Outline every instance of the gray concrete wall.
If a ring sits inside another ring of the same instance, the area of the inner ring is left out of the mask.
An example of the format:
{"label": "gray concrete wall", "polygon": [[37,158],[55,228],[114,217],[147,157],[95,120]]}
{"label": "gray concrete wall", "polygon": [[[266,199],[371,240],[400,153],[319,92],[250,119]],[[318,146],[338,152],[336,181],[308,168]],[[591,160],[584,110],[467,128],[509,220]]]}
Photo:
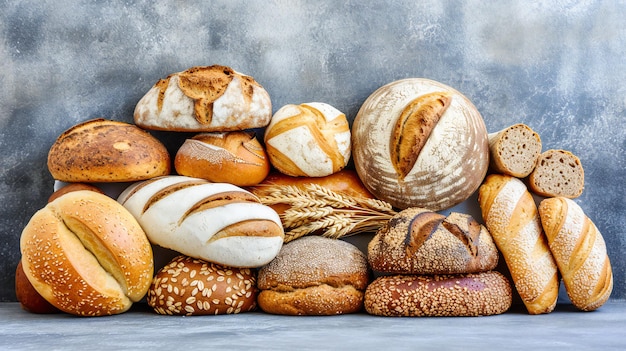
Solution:
{"label": "gray concrete wall", "polygon": [[[586,172],[586,190],[577,200],[603,233],[614,270],[615,286],[612,299],[626,299],[626,273],[624,229],[626,225],[625,176],[626,44],[625,1],[388,1],[107,1],[0,1],[0,201],[0,301],[14,301],[13,273],[19,258],[19,236],[31,215],[44,205],[54,183],[46,168],[47,150],[59,134],[78,122],[97,117],[131,122],[135,103],[161,77],[197,65],[224,64],[255,77],[271,94],[275,111],[284,104],[317,101],[326,102],[344,111],[351,121],[368,95],[383,84],[406,77],[425,77],[446,83],[468,96],[480,110],[490,133],[522,121],[540,133],[545,147],[569,149],[580,157]],[[160,135],[168,143],[176,145],[171,136]]]}

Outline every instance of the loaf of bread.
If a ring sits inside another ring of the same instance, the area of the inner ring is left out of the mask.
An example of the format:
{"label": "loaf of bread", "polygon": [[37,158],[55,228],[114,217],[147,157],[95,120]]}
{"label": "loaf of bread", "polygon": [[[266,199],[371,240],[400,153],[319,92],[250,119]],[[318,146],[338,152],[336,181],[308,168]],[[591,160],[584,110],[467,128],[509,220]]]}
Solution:
{"label": "loaf of bread", "polygon": [[599,230],[578,204],[568,198],[560,197],[543,199],[538,209],[542,224],[545,231],[550,249],[555,259],[562,277],[567,293],[573,305],[584,311],[591,311],[601,307],[608,299],[613,289],[613,278],[611,265],[607,252],[605,242]]}
{"label": "loaf of bread", "polygon": [[455,206],[470,197],[478,188],[487,172],[489,164],[488,134],[482,117],[471,101],[457,91],[441,83],[421,78],[409,78],[390,83],[378,89],[368,97],[361,107],[352,125],[352,151],[355,168],[366,187],[379,199],[390,203],[397,208],[422,207],[435,212]]}
{"label": "loaf of bread", "polygon": [[515,287],[529,313],[533,314],[550,313],[556,305],[560,281],[556,264],[543,231],[536,205],[532,196],[528,191],[524,183],[519,178],[498,174],[490,174],[479,189],[479,204],[485,224],[492,236],[508,267]]}
{"label": "loaf of bread", "polygon": [[260,183],[268,174],[270,170],[270,164],[264,148],[256,138],[254,133],[242,131],[225,132],[203,133],[186,140],[176,153],[174,165],[178,175],[207,179],[212,182],[219,182],[228,183],[240,186],[251,186]]}
{"label": "loaf of bread", "polygon": [[305,236],[285,244],[276,258],[267,265],[260,268],[258,275],[258,287],[260,291],[258,298],[259,307],[267,313],[289,315],[332,315],[359,312],[363,306],[363,294],[369,282],[370,273],[365,255],[355,246],[345,241],[317,236]]}
{"label": "loaf of bread", "polygon": [[136,183],[130,186],[119,195],[118,201],[134,215],[142,226],[151,242],[156,245],[173,250],[185,255],[227,266],[238,267],[257,267],[265,265],[274,258],[282,246],[284,234],[281,222],[277,213],[268,206],[261,204],[256,196],[240,187],[225,183],[212,183],[203,179],[180,176],[168,176]]}
{"label": "loaf of bread", "polygon": [[103,194],[105,194],[100,188],[94,185],[86,183],[70,183],[61,187],[53,192],[48,198],[48,202],[52,202],[57,198],[69,192],[81,190],[85,190],[94,191]]}
{"label": "loaf of bread", "polygon": [[372,269],[379,272],[403,274],[444,274],[471,273],[491,270],[496,267],[498,260],[498,251],[487,229],[468,215],[454,212],[447,216],[421,208],[409,208],[400,212],[379,229],[368,245],[368,260]]}
{"label": "loaf of bread", "polygon": [[521,178],[525,178],[532,172],[541,153],[542,149],[542,143],[539,135],[527,125],[519,123],[508,127],[498,132],[489,133],[490,165],[494,173],[499,173]]}
{"label": "loaf of bread", "polygon": [[528,188],[535,194],[546,197],[559,197],[576,198],[582,194],[584,187],[584,169],[578,157],[569,151],[552,149],[544,152],[540,155],[535,168],[528,178]]}
{"label": "loaf of bread", "polygon": [[133,216],[117,202],[105,195],[89,190],[71,191],[49,203],[33,215],[21,234],[20,245],[24,273],[38,293],[54,306],[62,311],[76,315],[91,316],[109,315],[121,313],[129,309],[132,303],[141,300],[145,295],[150,285],[154,269],[151,246],[144,232]]}
{"label": "loaf of bread", "polygon": [[392,275],[379,277],[370,284],[365,293],[364,303],[365,309],[369,314],[381,316],[412,317],[425,316],[481,316],[501,314],[507,311],[512,303],[512,291],[508,280],[501,273],[493,271],[479,273],[444,275]]}
{"label": "loaf of bread", "polygon": [[145,131],[133,125],[122,122],[100,119],[95,119],[73,126],[59,136],[50,149],[48,155],[48,168],[54,179],[65,182],[132,182],[170,174],[170,156],[164,145],[157,139]]}
{"label": "loaf of bread", "polygon": [[320,177],[329,175],[343,169],[351,158],[351,135],[346,115],[329,104],[317,102],[296,105],[290,104],[282,107],[275,113],[266,129],[264,140],[271,164],[279,171],[285,174],[293,176]]}
{"label": "loaf of bread", "polygon": [[256,284],[256,272],[248,268],[236,268],[224,266],[183,255],[174,258],[156,273],[147,295],[147,303],[156,313],[164,315],[183,315],[187,316],[206,315],[233,314],[251,311],[256,308],[257,289]]}
{"label": "loaf of bread", "polygon": [[251,77],[238,72],[227,66],[214,65],[193,67],[181,72],[174,73],[165,78],[158,81],[137,103],[134,113],[135,124],[146,129],[172,131],[197,132],[232,131],[266,127],[272,116],[272,109],[270,97],[266,90]]}

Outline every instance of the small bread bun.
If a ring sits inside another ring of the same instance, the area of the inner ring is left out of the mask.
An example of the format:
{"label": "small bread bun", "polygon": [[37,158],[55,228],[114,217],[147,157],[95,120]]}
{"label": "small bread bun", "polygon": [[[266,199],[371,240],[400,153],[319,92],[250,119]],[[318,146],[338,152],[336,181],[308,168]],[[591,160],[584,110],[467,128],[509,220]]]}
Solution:
{"label": "small bread bun", "polygon": [[261,291],[258,297],[259,308],[268,313],[287,315],[332,315],[359,312],[363,305],[363,294],[368,284],[370,275],[365,255],[355,246],[345,241],[317,236],[305,236],[285,244],[275,259],[258,271],[258,286]]}
{"label": "small bread bun", "polygon": [[103,194],[105,193],[102,190],[96,186],[90,184],[82,183],[71,183],[64,186],[53,192],[48,199],[48,202],[52,202],[57,198],[65,194],[73,191],[84,190],[94,191]]}
{"label": "small bread bun", "polygon": [[530,191],[538,195],[546,197],[557,197],[576,198],[582,194],[584,187],[584,169],[578,157],[569,151],[563,150],[547,150],[540,155],[535,168],[528,178],[528,187]]}
{"label": "small bread bun", "polygon": [[133,125],[122,122],[100,119],[95,119],[73,126],[59,136],[48,152],[48,168],[54,179],[65,182],[132,182],[170,174],[170,158],[167,150],[161,142],[147,132]]}
{"label": "small bread bun", "polygon": [[411,317],[422,316],[482,316],[500,314],[506,312],[512,304],[512,290],[509,282],[501,273],[494,271],[487,272],[455,275],[401,275],[383,276],[378,278],[368,286],[365,295],[365,308],[368,314],[383,316]]}
{"label": "small bread bun", "polygon": [[24,272],[28,279],[39,294],[58,309],[71,314],[87,316],[98,316],[122,313],[130,308],[131,304],[143,298],[149,288],[153,272],[153,257],[151,247],[144,232],[132,215],[113,199],[94,191],[81,190],[68,193],[51,202],[33,215],[21,234],[20,245]]}
{"label": "small bread bun", "polygon": [[265,150],[253,133],[241,131],[235,132],[213,133],[198,134],[191,139],[187,139],[179,149],[175,157],[175,169],[179,175],[206,179],[212,182],[222,182],[242,186],[251,186],[259,183],[269,174],[270,166]]}
{"label": "small bread bun", "polygon": [[320,177],[330,175],[344,168],[350,159],[351,153],[351,135],[348,122],[344,113],[325,103],[314,102],[297,105],[291,104],[284,106],[275,113],[266,129],[264,138],[267,152],[271,163],[278,171],[291,176]]}
{"label": "small bread bun", "polygon": [[515,124],[500,131],[489,134],[490,164],[492,171],[496,173],[500,173],[520,178],[524,178],[532,172],[541,153],[542,149],[542,143],[538,134],[528,126],[524,124]]}
{"label": "small bread bun", "polygon": [[16,296],[22,308],[27,311],[32,313],[45,314],[60,313],[61,311],[52,305],[37,292],[24,273],[22,264],[20,260],[17,266],[15,276],[15,282]]}
{"label": "small bread bun", "polygon": [[381,272],[403,274],[448,274],[481,272],[494,269],[498,262],[498,253],[495,243],[486,228],[468,215],[454,212],[447,216],[421,208],[410,208],[402,211],[396,215],[385,225],[379,229],[368,245],[368,259],[372,269]]}
{"label": "small bread bun", "polygon": [[189,257],[184,255],[179,255],[158,271],[153,280],[147,295],[147,301],[156,313],[164,315],[184,315],[188,316],[201,315],[235,314],[254,310],[256,306],[257,289],[255,271],[247,268],[234,268],[220,265]]}

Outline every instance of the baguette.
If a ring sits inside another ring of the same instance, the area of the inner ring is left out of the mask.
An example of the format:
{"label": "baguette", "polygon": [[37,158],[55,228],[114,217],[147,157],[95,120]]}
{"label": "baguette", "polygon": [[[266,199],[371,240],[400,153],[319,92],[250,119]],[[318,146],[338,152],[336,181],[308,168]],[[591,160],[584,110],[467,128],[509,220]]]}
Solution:
{"label": "baguette", "polygon": [[528,126],[524,124],[515,124],[500,131],[489,134],[490,165],[493,172],[505,174],[520,178],[525,178],[532,172],[541,153],[542,145],[539,135]]}
{"label": "baguette", "polygon": [[533,198],[522,181],[514,177],[498,174],[493,174],[488,176],[479,189],[479,204],[485,224],[491,234],[509,269],[514,285],[529,313],[533,314],[550,313],[554,308],[558,299],[559,282],[558,269],[549,249],[547,241],[543,233],[536,205]]}
{"label": "baguette", "polygon": [[539,206],[539,214],[547,237],[548,243],[560,271],[568,295],[573,305],[582,311],[591,311],[601,307],[608,299],[613,289],[613,280],[611,264],[607,254],[605,242],[597,227],[585,214],[579,205],[569,199],[562,197],[543,199]]}

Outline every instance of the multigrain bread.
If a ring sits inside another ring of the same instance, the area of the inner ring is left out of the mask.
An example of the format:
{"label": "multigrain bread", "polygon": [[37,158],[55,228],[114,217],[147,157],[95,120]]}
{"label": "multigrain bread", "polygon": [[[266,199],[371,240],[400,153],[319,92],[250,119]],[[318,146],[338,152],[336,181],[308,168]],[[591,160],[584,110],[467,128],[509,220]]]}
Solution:
{"label": "multigrain bread", "polygon": [[611,264],[607,254],[605,242],[599,230],[578,204],[568,198],[557,197],[542,200],[538,208],[543,227],[547,236],[549,246],[558,266],[568,295],[573,305],[582,310],[589,311],[597,309],[607,301],[612,291],[613,285],[613,278]]}
{"label": "multigrain bread", "polygon": [[532,196],[528,191],[524,183],[519,178],[498,174],[490,174],[479,189],[479,203],[483,219],[505,261],[510,272],[514,285],[529,313],[533,314],[550,313],[554,308],[557,301],[560,281],[556,264],[543,231],[536,205]]}
{"label": "multigrain bread", "polygon": [[539,157],[535,168],[528,178],[528,188],[535,194],[546,197],[560,197],[575,198],[581,195],[584,189],[584,170],[580,159],[570,151],[553,149],[543,152]]}
{"label": "multigrain bread", "polygon": [[368,260],[372,269],[380,272],[406,274],[447,274],[480,272],[494,269],[498,261],[498,251],[487,229],[468,215],[454,212],[446,216],[422,208],[409,208],[400,212],[379,229],[368,245]]}
{"label": "multigrain bread", "polygon": [[332,315],[359,312],[363,306],[363,294],[369,282],[370,274],[365,255],[355,246],[345,241],[317,236],[305,236],[285,244],[274,260],[259,270],[258,277],[258,287],[260,291],[258,298],[259,307],[267,313],[289,315]]}
{"label": "multigrain bread", "polygon": [[532,172],[541,153],[542,149],[542,143],[539,135],[527,125],[519,123],[508,127],[498,132],[489,134],[490,164],[492,172],[505,174],[520,178],[525,178]]}
{"label": "multigrain bread", "polygon": [[501,273],[493,271],[479,273],[447,275],[392,275],[379,277],[370,284],[366,290],[364,304],[366,310],[369,314],[383,316],[409,317],[426,316],[480,316],[500,314],[506,312],[512,304],[512,290],[508,280]]}

